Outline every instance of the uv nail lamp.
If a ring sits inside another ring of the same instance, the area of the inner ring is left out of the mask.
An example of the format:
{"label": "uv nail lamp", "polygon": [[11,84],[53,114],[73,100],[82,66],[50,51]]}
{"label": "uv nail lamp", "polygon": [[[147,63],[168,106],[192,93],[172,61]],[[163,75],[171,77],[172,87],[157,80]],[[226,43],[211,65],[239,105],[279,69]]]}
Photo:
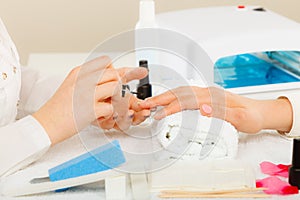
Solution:
{"label": "uv nail lamp", "polygon": [[160,28],[176,31],[187,36],[200,45],[214,63],[214,70],[207,70],[212,74],[205,74],[206,77],[211,77],[215,84],[219,85],[233,92],[244,95],[261,98],[271,98],[300,89],[300,24],[264,8],[257,6],[240,6],[234,7],[219,7],[203,8],[164,13],[156,15],[156,22]]}

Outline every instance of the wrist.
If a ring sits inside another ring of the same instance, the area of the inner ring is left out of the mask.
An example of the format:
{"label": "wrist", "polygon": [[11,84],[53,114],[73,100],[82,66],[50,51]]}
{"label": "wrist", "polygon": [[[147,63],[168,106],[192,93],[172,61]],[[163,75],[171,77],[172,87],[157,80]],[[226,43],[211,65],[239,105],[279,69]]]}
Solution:
{"label": "wrist", "polygon": [[260,113],[262,113],[263,117],[262,116],[263,122],[263,129],[272,129],[276,130],[280,132],[289,132],[291,129],[293,121],[293,114],[292,107],[288,99],[284,97],[281,97],[275,100],[265,100],[261,101],[261,106],[259,106],[260,110]]}
{"label": "wrist", "polygon": [[43,126],[43,127],[48,135],[49,138],[52,144],[53,145],[54,145],[72,136],[74,131],[70,131],[70,128],[68,127],[68,123],[66,123],[63,116],[61,118],[59,115],[52,112],[44,106],[41,109],[31,115]]}

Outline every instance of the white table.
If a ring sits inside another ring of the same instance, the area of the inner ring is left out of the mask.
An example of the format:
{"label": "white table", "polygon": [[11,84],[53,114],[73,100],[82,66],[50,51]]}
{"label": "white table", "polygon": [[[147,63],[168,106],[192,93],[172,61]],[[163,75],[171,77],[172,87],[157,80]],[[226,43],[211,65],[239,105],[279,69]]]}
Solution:
{"label": "white table", "polygon": [[[276,163],[289,164],[291,161],[291,151],[292,144],[290,139],[287,139],[277,134],[270,131],[265,131],[261,134],[255,135],[246,135],[242,134],[240,139],[237,159],[247,162],[256,169],[257,178],[268,177],[260,173],[259,164],[263,161],[269,161]],[[76,66],[82,63],[88,55],[84,53],[80,53],[76,54],[35,54],[30,56],[28,66],[38,69],[42,66],[46,73],[50,74],[51,73],[65,73],[71,69],[71,66]],[[31,196],[15,198],[4,197],[0,197],[1,200],[12,200],[16,199],[21,200],[62,200],[71,199],[69,200],[84,199],[94,200],[105,199],[105,192],[102,183],[96,183],[90,185],[82,186],[70,189],[64,192],[58,193],[54,192]],[[65,147],[73,145],[78,143],[78,138],[74,137],[52,148],[42,159],[50,159],[54,157],[59,157],[58,152],[63,152]],[[273,196],[272,199],[284,200],[287,199],[299,199],[300,195],[294,195],[292,196]],[[156,195],[152,195],[152,199],[159,199]],[[45,66],[48,69],[44,69]]]}

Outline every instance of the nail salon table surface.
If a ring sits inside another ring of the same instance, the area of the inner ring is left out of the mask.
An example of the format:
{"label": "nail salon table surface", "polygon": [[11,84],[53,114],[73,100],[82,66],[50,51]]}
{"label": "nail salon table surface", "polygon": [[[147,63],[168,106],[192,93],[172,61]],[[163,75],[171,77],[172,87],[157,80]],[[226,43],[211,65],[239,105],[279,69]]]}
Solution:
{"label": "nail salon table surface", "polygon": [[[272,131],[263,131],[262,133],[254,135],[243,134],[241,133],[239,141],[239,148],[237,158],[239,160],[245,161],[251,165],[252,165],[256,173],[257,179],[267,177],[260,172],[259,165],[262,161],[268,161],[279,164],[287,164],[291,163],[292,147],[292,140],[284,137]],[[100,182],[92,184],[73,188],[63,192],[51,192],[37,195],[13,198],[0,196],[0,200],[78,200],[85,199],[90,200],[96,200],[105,199],[105,195],[104,184]],[[83,63],[88,54],[83,53],[79,53],[73,54],[32,54],[29,59],[28,66],[37,68],[44,65],[46,74],[54,74],[59,71],[65,73],[71,69],[71,66],[75,66]],[[76,154],[76,149],[84,148],[83,147],[78,136],[74,136],[68,140],[51,148],[47,154],[37,162],[42,162],[46,160],[56,160],[57,163],[61,157],[68,156],[74,157]],[[292,200],[300,199],[300,195],[292,195],[290,196],[273,196],[267,199]],[[151,199],[158,200],[157,194],[153,194]],[[73,151],[67,151],[68,148]]]}
{"label": "nail salon table surface", "polygon": [[[270,161],[274,163],[279,163],[286,164],[290,163],[291,158],[291,140],[284,138],[277,134],[270,131],[266,131],[257,135],[247,135],[241,134],[237,159],[245,161],[251,165],[252,165],[256,172],[257,178],[263,178],[267,176],[260,173],[259,164],[263,161]],[[73,188],[63,192],[51,192],[37,195],[11,198],[12,197],[4,197],[0,196],[0,200],[70,200],[82,200],[80,199],[96,200],[105,199],[105,195],[104,184],[100,182],[92,184]],[[47,160],[54,160],[59,163],[59,159],[64,159],[65,156],[72,156],[76,155],[75,149],[83,148],[80,140],[78,136],[74,137],[53,147],[39,162],[44,162]],[[300,198],[300,195],[292,195],[290,196],[274,196],[270,199],[287,200],[295,200]],[[155,200],[159,200],[156,194],[153,194],[151,199]],[[67,150],[72,148],[73,152]]]}

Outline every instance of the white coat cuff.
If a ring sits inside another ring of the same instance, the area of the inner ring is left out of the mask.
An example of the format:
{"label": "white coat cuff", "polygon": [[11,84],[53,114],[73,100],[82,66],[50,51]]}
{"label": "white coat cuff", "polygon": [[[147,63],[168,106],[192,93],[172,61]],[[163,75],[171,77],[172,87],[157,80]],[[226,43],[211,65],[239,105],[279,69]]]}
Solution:
{"label": "white coat cuff", "polygon": [[[48,149],[50,147],[51,143],[50,139],[48,135],[43,127],[33,116],[29,115],[17,122],[22,123],[24,124],[24,128],[26,128],[28,129],[23,132],[27,134],[25,135],[30,138],[33,142],[32,144],[38,149],[42,149],[46,148]],[[23,125],[19,126],[22,127],[22,126]]]}
{"label": "white coat cuff", "polygon": [[[4,157],[6,153],[6,159],[2,159],[7,161],[0,169],[0,177],[2,170],[2,175],[6,176],[16,171],[25,167],[38,159],[50,148],[51,142],[46,132],[40,123],[33,117],[30,115],[2,128],[2,130],[8,134],[7,141],[2,141],[4,143],[2,148],[7,149],[7,151],[0,153],[0,157]],[[10,147],[15,144],[14,148]],[[11,156],[8,159],[7,156]],[[6,147],[4,146],[9,145]]]}
{"label": "white coat cuff", "polygon": [[287,94],[289,95],[284,95],[280,97],[286,97],[289,101],[291,104],[293,112],[293,122],[292,127],[289,133],[283,133],[287,136],[292,137],[299,137],[300,135],[300,106],[299,99],[300,95],[298,94]]}

